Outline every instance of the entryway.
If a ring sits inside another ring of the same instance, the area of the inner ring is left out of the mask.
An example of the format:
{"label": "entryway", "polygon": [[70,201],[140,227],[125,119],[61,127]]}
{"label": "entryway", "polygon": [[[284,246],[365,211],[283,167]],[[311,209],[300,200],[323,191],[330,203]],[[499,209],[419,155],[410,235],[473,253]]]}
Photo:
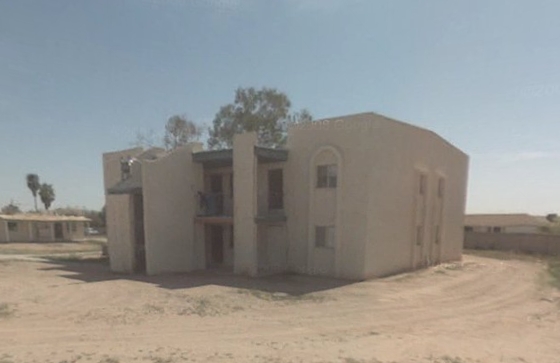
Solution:
{"label": "entryway", "polygon": [[62,223],[54,223],[54,237],[56,240],[60,240],[64,239],[63,231],[63,227]]}
{"label": "entryway", "polygon": [[207,268],[221,268],[224,264],[224,227],[221,225],[206,225],[206,264]]}
{"label": "entryway", "polygon": [[137,273],[146,273],[146,262],[145,243],[144,224],[143,201],[143,196],[140,194],[136,194],[131,197],[133,205],[134,217],[133,223],[134,237],[134,271]]}

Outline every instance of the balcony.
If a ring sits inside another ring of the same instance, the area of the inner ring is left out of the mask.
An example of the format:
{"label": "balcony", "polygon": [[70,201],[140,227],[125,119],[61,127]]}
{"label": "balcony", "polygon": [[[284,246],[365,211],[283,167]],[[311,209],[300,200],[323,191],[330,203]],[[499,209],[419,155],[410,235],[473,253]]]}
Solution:
{"label": "balcony", "polygon": [[203,223],[224,224],[233,224],[233,201],[232,196],[221,193],[214,193],[198,192],[197,216],[196,220]]}

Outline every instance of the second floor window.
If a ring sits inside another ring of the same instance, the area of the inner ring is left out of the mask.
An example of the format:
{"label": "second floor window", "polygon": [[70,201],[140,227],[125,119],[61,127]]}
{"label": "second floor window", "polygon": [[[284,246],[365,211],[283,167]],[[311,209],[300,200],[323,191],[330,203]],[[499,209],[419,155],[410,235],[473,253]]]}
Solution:
{"label": "second floor window", "polygon": [[338,173],[338,169],[336,164],[329,165],[321,165],[317,167],[317,188],[336,188],[337,186]]}

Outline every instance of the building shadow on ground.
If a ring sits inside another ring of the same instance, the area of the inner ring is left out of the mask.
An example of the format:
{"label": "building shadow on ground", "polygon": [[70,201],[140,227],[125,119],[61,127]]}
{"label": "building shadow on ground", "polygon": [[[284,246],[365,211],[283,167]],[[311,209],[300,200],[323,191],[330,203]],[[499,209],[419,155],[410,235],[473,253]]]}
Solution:
{"label": "building shadow on ground", "polygon": [[356,281],[295,274],[275,274],[266,276],[250,277],[233,274],[232,269],[213,269],[196,271],[187,273],[150,276],[143,274],[119,274],[111,271],[106,258],[99,258],[82,260],[59,258],[50,258],[45,260],[49,266],[41,267],[42,271],[60,271],[60,276],[69,279],[84,283],[96,283],[121,280],[152,284],[165,289],[188,289],[212,285],[243,289],[257,290],[270,293],[281,293],[293,296],[299,296],[321,291],[333,289],[355,283]]}

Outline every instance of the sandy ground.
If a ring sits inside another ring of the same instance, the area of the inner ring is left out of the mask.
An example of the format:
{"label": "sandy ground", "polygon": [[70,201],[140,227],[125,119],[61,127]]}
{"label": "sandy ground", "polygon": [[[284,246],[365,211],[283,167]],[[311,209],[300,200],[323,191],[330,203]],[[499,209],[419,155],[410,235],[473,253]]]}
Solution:
{"label": "sandy ground", "polygon": [[96,252],[101,251],[101,247],[103,243],[106,243],[106,239],[97,237],[82,241],[68,242],[47,242],[31,243],[27,242],[21,243],[0,243],[0,255],[14,254],[23,255],[41,255],[48,254],[69,253],[92,252]]}
{"label": "sandy ground", "polygon": [[221,272],[155,277],[130,277],[111,274],[102,263],[0,261],[0,362],[92,362],[99,363],[136,362],[168,363],[173,362],[319,362],[367,363],[382,362],[429,362],[452,363],[477,362],[560,362],[560,292],[544,284],[543,264],[524,261],[505,261],[465,255],[463,263],[441,266],[420,272],[354,284],[342,281],[295,276],[255,279],[237,277]]}

